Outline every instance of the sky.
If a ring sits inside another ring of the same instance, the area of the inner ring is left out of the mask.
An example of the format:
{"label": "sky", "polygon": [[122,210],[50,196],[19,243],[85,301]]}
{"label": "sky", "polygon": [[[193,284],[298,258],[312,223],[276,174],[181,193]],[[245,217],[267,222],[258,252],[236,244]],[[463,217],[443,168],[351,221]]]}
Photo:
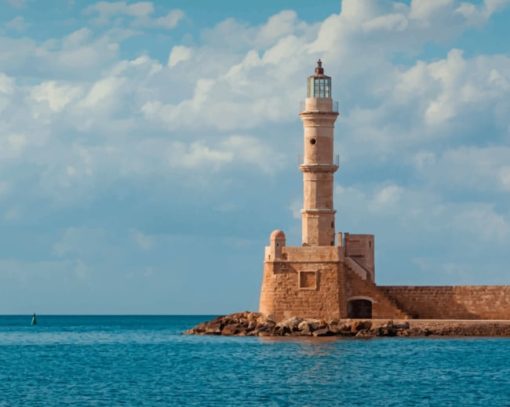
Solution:
{"label": "sky", "polygon": [[302,203],[302,175],[297,167],[304,137],[298,109],[306,94],[306,80],[319,57],[333,81],[333,98],[339,102],[340,115],[335,128],[335,147],[341,166],[335,177],[336,224],[341,232],[376,234],[376,282],[389,285],[510,284],[510,0],[418,0],[406,1],[356,0],[272,1],[190,0],[97,2],[76,0],[0,0],[0,314],[214,314],[257,309],[265,246],[273,229],[284,229],[288,245],[300,245],[300,210]]}

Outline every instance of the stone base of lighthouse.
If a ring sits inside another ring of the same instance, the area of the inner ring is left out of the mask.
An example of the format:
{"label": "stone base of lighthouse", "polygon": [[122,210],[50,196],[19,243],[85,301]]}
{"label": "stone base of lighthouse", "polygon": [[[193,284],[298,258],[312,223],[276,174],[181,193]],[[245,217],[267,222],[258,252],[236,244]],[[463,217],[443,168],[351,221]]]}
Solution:
{"label": "stone base of lighthouse", "polygon": [[315,318],[328,320],[340,318],[405,318],[409,316],[404,312],[374,284],[374,235],[338,234],[338,244],[334,246],[306,246],[294,247],[285,245],[285,236],[282,231],[276,231],[271,235],[270,244],[265,250],[264,270],[259,311],[278,321],[294,316],[305,318]]}

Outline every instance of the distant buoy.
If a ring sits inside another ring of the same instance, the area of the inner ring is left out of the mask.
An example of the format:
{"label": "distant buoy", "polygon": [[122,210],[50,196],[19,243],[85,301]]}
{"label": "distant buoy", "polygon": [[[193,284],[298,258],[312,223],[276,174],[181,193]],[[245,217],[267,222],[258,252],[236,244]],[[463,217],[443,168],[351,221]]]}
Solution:
{"label": "distant buoy", "polygon": [[37,318],[35,312],[32,317],[31,325],[34,326],[32,325],[37,325]]}

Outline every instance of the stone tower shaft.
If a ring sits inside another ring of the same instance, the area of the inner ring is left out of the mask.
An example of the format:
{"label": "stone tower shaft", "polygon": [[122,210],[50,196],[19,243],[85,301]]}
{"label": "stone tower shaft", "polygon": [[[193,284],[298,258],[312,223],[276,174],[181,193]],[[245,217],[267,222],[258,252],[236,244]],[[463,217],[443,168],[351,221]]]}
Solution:
{"label": "stone tower shaft", "polygon": [[334,158],[334,124],[338,115],[338,110],[331,97],[331,77],[324,75],[321,61],[319,60],[314,74],[308,78],[308,91],[303,110],[300,114],[304,127],[304,158],[299,170],[303,171],[304,194],[302,216],[302,243],[306,246],[330,246],[335,244],[335,212],[333,202],[334,174],[338,168],[338,162]]}

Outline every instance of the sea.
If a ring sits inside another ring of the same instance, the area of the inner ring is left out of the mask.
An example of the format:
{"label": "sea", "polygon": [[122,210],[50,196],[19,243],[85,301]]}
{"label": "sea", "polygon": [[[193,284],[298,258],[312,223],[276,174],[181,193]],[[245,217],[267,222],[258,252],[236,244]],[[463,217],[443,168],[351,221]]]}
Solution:
{"label": "sea", "polygon": [[402,338],[348,339],[341,338],[309,339],[201,336],[182,335],[183,331],[212,316],[38,316],[38,325],[30,326],[31,316],[0,316],[0,406],[510,406],[510,338]]}

